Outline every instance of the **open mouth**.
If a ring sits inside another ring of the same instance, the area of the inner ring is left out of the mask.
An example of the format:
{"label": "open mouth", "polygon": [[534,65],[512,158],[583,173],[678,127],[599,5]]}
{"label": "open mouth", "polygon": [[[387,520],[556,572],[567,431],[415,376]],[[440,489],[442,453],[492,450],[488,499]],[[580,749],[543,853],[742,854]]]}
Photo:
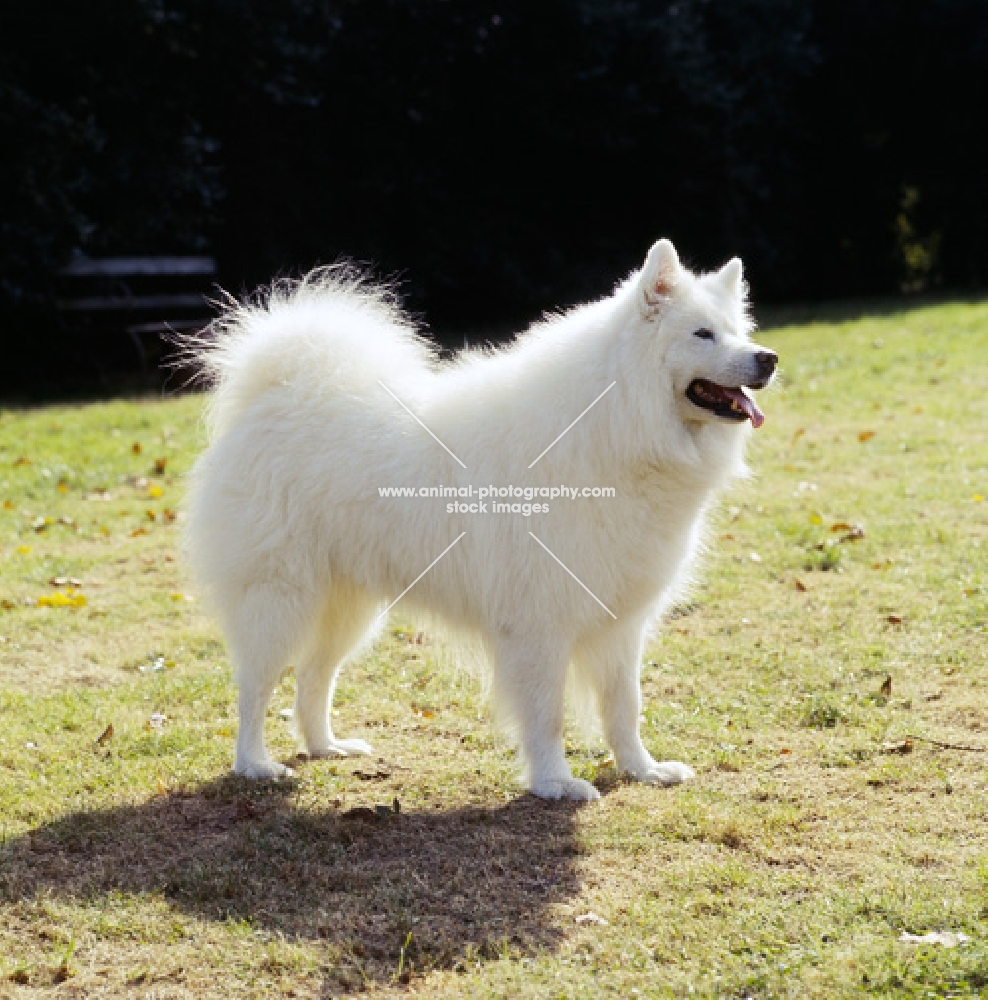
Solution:
{"label": "open mouth", "polygon": [[745,391],[744,387],[727,387],[702,379],[695,379],[686,390],[686,396],[694,405],[711,412],[720,418],[737,421],[750,420],[754,428],[759,428],[766,418],[753,399]]}

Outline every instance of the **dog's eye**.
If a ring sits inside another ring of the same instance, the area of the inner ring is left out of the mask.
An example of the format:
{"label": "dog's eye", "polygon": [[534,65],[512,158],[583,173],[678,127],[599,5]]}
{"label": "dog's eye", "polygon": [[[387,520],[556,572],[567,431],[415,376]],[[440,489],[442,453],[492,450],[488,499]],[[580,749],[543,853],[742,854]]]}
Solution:
{"label": "dog's eye", "polygon": [[694,336],[704,340],[715,341],[715,334],[709,330],[703,328],[698,330],[694,331]]}

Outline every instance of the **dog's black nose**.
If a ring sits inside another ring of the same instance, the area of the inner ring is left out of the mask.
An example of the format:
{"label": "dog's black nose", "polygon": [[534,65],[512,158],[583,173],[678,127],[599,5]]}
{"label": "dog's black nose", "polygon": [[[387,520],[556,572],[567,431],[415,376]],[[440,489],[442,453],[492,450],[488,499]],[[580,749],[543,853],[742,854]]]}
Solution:
{"label": "dog's black nose", "polygon": [[778,356],[775,352],[769,351],[760,351],[754,355],[759,377],[767,381],[773,375],[777,365],[778,360]]}

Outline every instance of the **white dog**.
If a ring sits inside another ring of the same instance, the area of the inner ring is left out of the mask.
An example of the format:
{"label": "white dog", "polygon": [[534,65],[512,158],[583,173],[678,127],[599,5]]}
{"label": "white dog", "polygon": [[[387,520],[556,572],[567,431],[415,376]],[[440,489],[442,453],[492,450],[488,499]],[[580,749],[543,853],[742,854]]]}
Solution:
{"label": "white dog", "polygon": [[[343,268],[326,269],[229,311],[195,350],[213,381],[210,415],[211,444],[192,472],[188,525],[190,560],[221,618],[240,689],[235,771],[258,779],[291,773],[266,753],[262,729],[270,696],[288,661],[297,664],[297,723],[310,757],[370,753],[367,743],[337,738],[330,723],[333,692],[340,665],[376,631],[384,611],[398,596],[408,613],[427,612],[480,639],[493,664],[495,691],[516,727],[530,791],[541,797],[586,800],[599,796],[593,785],[573,777],[563,754],[564,690],[568,669],[592,692],[618,768],[643,781],[671,785],[694,774],[684,763],[655,761],[639,737],[639,671],[647,627],[681,589],[701,539],[704,515],[718,490],[744,470],[743,449],[749,423],[759,427],[764,417],[744,387],[762,389],[773,377],[777,355],[751,342],[741,264],[736,258],[716,273],[697,277],[682,266],[669,240],[654,244],[643,267],[607,298],[538,323],[505,350],[469,352],[442,364],[385,292]],[[467,490],[523,486],[539,502],[561,484],[615,489],[612,498],[579,497],[529,505],[530,513],[449,512],[445,499],[382,496],[382,487],[443,486]]]}

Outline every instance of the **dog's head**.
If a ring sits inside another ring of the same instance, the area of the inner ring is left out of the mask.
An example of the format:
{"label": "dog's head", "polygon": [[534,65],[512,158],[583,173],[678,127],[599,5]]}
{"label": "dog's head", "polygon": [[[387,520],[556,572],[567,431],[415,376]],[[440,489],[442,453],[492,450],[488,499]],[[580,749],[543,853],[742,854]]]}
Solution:
{"label": "dog's head", "polygon": [[715,273],[695,276],[682,266],[672,242],[662,239],[651,248],[635,285],[640,317],[663,357],[663,369],[670,376],[678,410],[685,421],[743,423],[749,421],[757,429],[765,418],[750,392],[761,389],[772,382],[778,359],[775,353],[749,340],[750,324],[741,261],[736,257]]}

